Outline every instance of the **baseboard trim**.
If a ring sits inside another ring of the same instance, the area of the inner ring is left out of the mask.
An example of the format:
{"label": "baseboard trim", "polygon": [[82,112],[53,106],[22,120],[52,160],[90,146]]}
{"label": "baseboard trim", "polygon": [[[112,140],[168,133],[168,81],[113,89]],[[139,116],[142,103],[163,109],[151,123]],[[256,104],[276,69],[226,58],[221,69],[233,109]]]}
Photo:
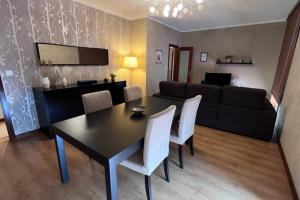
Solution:
{"label": "baseboard trim", "polygon": [[291,173],[289,168],[288,165],[285,155],[283,151],[282,146],[280,142],[280,140],[278,143],[279,149],[283,162],[284,166],[288,179],[289,184],[292,194],[294,200],[299,200],[299,197],[297,192],[296,189]]}

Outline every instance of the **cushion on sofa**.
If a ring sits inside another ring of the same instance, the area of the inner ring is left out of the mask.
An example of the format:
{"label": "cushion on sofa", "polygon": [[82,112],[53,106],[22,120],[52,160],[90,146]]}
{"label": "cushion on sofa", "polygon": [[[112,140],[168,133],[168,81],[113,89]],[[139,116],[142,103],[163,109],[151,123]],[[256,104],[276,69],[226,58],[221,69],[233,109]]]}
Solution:
{"label": "cushion on sofa", "polygon": [[208,103],[201,100],[201,102],[199,106],[196,118],[196,124],[197,124],[213,128],[215,128],[216,124],[218,108],[218,104]]}
{"label": "cushion on sofa", "polygon": [[160,91],[160,95],[167,96],[169,96],[184,99],[186,98],[186,88],[187,84],[185,83],[176,82],[166,81],[161,81],[159,84]]}
{"label": "cushion on sofa", "polygon": [[242,108],[224,105],[220,105],[219,109],[218,118],[216,123],[216,127],[219,129],[232,132],[238,133],[242,135],[256,137],[256,129],[258,118],[257,118],[260,112],[261,111],[255,110]]}
{"label": "cushion on sofa", "polygon": [[192,98],[199,94],[202,95],[202,102],[206,102],[218,104],[220,99],[221,90],[221,86],[214,85],[196,84],[189,84],[191,85],[187,85],[187,98]]}
{"label": "cushion on sofa", "polygon": [[263,107],[265,102],[266,92],[265,90],[261,89],[246,88],[242,87],[228,86],[224,86],[222,90],[221,104],[223,105],[227,105],[250,109],[261,110]]}

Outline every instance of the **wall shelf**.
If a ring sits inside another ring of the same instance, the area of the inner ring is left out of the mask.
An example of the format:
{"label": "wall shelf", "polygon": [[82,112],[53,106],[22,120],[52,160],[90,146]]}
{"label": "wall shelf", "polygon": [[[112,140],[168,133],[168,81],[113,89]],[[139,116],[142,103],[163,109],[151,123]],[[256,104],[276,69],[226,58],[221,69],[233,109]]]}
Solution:
{"label": "wall shelf", "polygon": [[218,61],[220,62],[216,61],[216,64],[227,65],[253,65],[253,62],[226,62]]}

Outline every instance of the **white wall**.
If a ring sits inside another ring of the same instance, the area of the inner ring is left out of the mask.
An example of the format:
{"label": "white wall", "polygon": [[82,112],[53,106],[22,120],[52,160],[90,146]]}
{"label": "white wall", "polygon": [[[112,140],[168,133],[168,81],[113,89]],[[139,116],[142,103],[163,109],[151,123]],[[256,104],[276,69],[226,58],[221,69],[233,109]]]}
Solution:
{"label": "white wall", "polygon": [[278,116],[276,125],[278,132],[282,134],[280,141],[282,145],[283,150],[289,166],[298,195],[300,195],[300,119],[299,115],[300,111],[300,58],[300,41],[298,38],[298,41],[294,56],[289,75],[287,83],[282,102],[279,108]]}
{"label": "white wall", "polygon": [[[181,46],[193,46],[194,50],[192,72],[192,81],[195,83],[200,83],[204,78],[205,72],[227,72],[232,73],[233,77],[232,85],[266,89],[269,95],[270,94],[276,70],[286,24],[284,21],[279,23],[274,23],[227,28],[202,31],[189,32],[181,34]],[[250,66],[244,65],[216,65],[215,63],[218,58],[222,58],[227,55],[233,55],[247,59],[252,59],[255,64]],[[200,62],[200,56],[201,52],[208,52],[208,62]]]}
{"label": "white wall", "polygon": [[[62,77],[66,77],[72,83],[76,83],[77,80],[102,80],[111,73],[116,73],[118,80],[126,80],[128,76],[122,69],[122,58],[130,53],[130,21],[71,0],[33,1],[18,0],[10,1],[4,1],[0,0],[0,40],[1,45],[0,52],[1,62],[0,73],[4,75],[2,79],[6,97],[9,98],[8,105],[12,120],[14,130],[17,135],[40,128],[31,86],[40,86],[40,77],[46,73],[50,80],[51,84],[61,84]],[[44,67],[40,68],[36,63],[36,50],[33,42],[45,42],[86,47],[105,48],[109,50],[109,66],[83,66],[73,67],[69,66],[51,67]],[[52,16],[47,19],[51,22],[47,23],[46,16]]]}
{"label": "white wall", "polygon": [[147,20],[145,17],[144,19],[140,19],[134,20],[130,22],[131,42],[131,54],[132,56],[136,56],[138,59],[138,68],[134,69],[126,69],[131,72],[130,75],[130,82],[128,82],[128,86],[132,86],[136,85],[141,87],[142,89],[143,96],[147,95],[146,94],[146,56],[147,28]]}
{"label": "white wall", "polygon": [[[159,82],[167,79],[168,52],[169,44],[178,44],[180,33],[176,31],[154,21],[148,18],[147,39],[147,72],[146,76],[147,90],[147,95],[151,95],[154,93],[159,91]],[[156,64],[155,59],[155,50],[162,50],[162,64]]]}

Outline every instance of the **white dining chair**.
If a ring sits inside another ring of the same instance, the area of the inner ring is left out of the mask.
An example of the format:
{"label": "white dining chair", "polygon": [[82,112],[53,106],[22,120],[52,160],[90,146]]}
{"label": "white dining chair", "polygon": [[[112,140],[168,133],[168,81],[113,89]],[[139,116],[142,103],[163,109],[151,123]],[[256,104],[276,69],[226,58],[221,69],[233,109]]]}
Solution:
{"label": "white dining chair", "polygon": [[107,90],[103,91],[102,91],[90,93],[82,95],[82,100],[84,108],[86,114],[108,108],[113,106],[111,95],[109,91]]}
{"label": "white dining chair", "polygon": [[142,92],[141,87],[137,86],[132,86],[134,87],[126,87],[124,88],[124,92],[125,102],[127,102],[132,101],[137,99],[142,98]]}
{"label": "white dining chair", "polygon": [[187,142],[189,143],[191,155],[194,155],[193,146],[193,139],[195,123],[197,113],[200,102],[202,98],[202,95],[198,95],[193,98],[185,100],[182,110],[179,122],[180,123],[176,122],[172,125],[170,140],[172,143],[178,144],[178,150],[180,166],[183,170],[183,144]]}
{"label": "white dining chair", "polygon": [[166,109],[156,114],[152,115],[149,119],[147,124],[144,142],[144,148],[133,155],[126,160],[120,163],[121,165],[141,174],[145,175],[145,184],[147,199],[150,200],[152,199],[151,188],[151,182],[150,177],[152,173],[163,161],[164,163],[164,170],[167,182],[169,182],[169,174],[168,163],[169,147],[171,126],[176,108],[176,106],[172,105]]}

